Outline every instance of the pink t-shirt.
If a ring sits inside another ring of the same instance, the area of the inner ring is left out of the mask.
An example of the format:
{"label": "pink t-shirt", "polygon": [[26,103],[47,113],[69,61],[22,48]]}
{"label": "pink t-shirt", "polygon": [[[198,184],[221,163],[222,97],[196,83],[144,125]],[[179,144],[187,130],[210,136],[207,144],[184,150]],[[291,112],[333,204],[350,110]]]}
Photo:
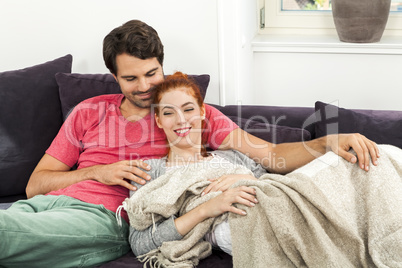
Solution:
{"label": "pink t-shirt", "polygon": [[[168,151],[165,133],[157,126],[151,113],[141,119],[134,116],[128,121],[121,113],[119,108],[124,97],[122,94],[112,94],[110,95],[103,95],[88,99],[76,106],[63,125],[46,153],[71,167],[77,164],[77,169],[98,165],[109,164],[124,160],[159,158],[166,155]],[[116,212],[117,207],[121,205],[125,198],[129,196],[129,190],[121,186],[109,186],[93,180],[86,180],[47,194],[54,195],[66,195],[93,204],[102,204],[111,211]],[[211,106],[206,105],[206,115],[207,129],[204,133],[210,147],[216,150],[229,133],[239,127],[219,111]],[[122,216],[127,220],[125,212]]]}

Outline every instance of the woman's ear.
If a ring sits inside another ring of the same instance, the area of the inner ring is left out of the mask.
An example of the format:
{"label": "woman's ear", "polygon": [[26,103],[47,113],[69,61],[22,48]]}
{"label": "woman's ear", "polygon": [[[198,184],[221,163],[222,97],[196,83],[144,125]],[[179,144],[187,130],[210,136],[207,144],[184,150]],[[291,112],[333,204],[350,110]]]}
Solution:
{"label": "woman's ear", "polygon": [[205,120],[205,114],[206,108],[205,110],[205,105],[203,104],[201,108],[201,119],[204,120]]}
{"label": "woman's ear", "polygon": [[155,119],[156,123],[159,128],[162,128],[162,126],[160,122],[160,118],[156,115],[158,114],[155,114]]}

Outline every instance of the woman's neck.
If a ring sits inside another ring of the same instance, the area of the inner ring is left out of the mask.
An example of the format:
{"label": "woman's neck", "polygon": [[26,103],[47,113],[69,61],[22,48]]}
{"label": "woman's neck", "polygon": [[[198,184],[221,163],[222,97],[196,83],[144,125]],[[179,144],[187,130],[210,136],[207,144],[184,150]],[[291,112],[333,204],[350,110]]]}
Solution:
{"label": "woman's neck", "polygon": [[191,150],[187,149],[171,148],[168,155],[167,160],[170,164],[174,165],[192,163],[201,161],[205,158],[202,154],[200,149],[195,149]]}

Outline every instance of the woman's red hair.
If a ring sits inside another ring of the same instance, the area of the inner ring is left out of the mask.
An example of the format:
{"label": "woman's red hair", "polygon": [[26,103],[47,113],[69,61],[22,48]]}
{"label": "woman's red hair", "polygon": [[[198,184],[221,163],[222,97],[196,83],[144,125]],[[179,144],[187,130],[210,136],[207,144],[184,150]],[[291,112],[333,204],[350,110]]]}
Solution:
{"label": "woman's red hair", "polygon": [[[163,95],[164,94],[170,91],[179,89],[185,89],[182,91],[193,97],[197,102],[197,103],[201,109],[204,104],[203,98],[200,92],[199,86],[197,84],[194,79],[185,74],[181,72],[175,72],[174,74],[167,76],[163,82],[155,87],[153,94],[153,105],[156,114],[159,118],[159,105]],[[202,135],[202,147],[201,151],[203,156],[207,155],[205,146],[207,141],[204,139],[204,135]],[[202,125],[202,134],[204,133],[205,127],[205,123],[203,120]]]}
{"label": "woman's red hair", "polygon": [[175,90],[179,88],[186,88],[186,93],[190,95],[196,99],[198,106],[202,107],[204,103],[203,98],[200,92],[199,86],[197,84],[194,79],[185,74],[181,72],[175,72],[174,74],[167,76],[163,82],[155,87],[153,94],[153,104],[155,104],[155,112],[159,117],[159,110],[158,105],[160,102],[163,94],[172,90]]}

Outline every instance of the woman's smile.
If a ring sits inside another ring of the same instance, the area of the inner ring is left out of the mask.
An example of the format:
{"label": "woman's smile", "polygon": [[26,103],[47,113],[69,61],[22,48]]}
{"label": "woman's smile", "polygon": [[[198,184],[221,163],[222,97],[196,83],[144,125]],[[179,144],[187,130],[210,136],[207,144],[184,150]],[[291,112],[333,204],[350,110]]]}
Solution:
{"label": "woman's smile", "polygon": [[190,133],[191,127],[187,127],[185,128],[175,129],[174,131],[179,137],[183,137],[188,135]]}

